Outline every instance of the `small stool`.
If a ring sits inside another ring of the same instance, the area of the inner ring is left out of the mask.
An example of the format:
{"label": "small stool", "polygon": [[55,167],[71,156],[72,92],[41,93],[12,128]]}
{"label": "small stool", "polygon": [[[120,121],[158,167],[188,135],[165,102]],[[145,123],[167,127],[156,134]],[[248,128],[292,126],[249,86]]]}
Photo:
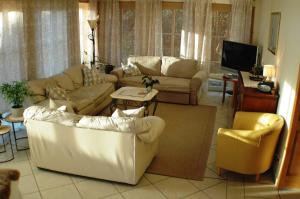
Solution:
{"label": "small stool", "polygon": [[4,118],[6,122],[11,123],[13,130],[14,137],[16,146],[16,150],[19,151],[25,150],[29,149],[29,147],[21,148],[18,147],[18,140],[27,139],[29,138],[27,136],[21,137],[17,137],[16,135],[15,124],[17,123],[21,123],[21,125],[24,121],[24,118],[22,117],[14,117],[11,115],[10,115],[5,118]]}
{"label": "small stool", "polygon": [[9,142],[11,150],[12,158],[8,159],[9,160],[0,161],[0,163],[2,163],[10,161],[14,159],[14,155],[12,146],[10,133],[11,129],[11,127],[9,126],[0,126],[0,135],[1,135],[4,147],[4,151],[0,151],[0,153],[3,153],[7,152],[5,143],[4,142],[4,135],[8,134],[9,138]]}

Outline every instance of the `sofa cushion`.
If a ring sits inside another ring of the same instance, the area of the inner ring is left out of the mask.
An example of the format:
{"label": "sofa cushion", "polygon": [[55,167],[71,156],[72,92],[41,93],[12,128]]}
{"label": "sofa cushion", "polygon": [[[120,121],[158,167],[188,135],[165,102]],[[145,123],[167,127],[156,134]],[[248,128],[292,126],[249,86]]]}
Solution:
{"label": "sofa cushion", "polygon": [[115,110],[111,117],[136,117],[140,118],[144,117],[145,109],[145,108],[143,105],[142,107],[135,109],[121,110],[118,108]]}
{"label": "sofa cushion", "polygon": [[112,83],[103,83],[103,84],[86,87],[82,87],[69,93],[70,98],[73,103],[74,107],[75,108],[77,112],[83,109],[93,103],[97,103],[95,104],[101,103],[101,100],[103,100],[107,94],[107,91],[114,90],[114,87]]}
{"label": "sofa cushion", "polygon": [[75,88],[72,81],[70,77],[65,74],[59,74],[52,77],[52,79],[56,82],[58,86],[68,91],[71,91],[75,89]]}
{"label": "sofa cushion", "polygon": [[151,76],[157,75],[161,75],[161,61],[160,57],[156,56],[137,56],[135,57],[133,56],[128,58],[128,63],[131,63],[137,65],[142,74],[147,75],[153,75]]}
{"label": "sofa cushion", "polygon": [[65,74],[72,80],[75,88],[77,89],[83,86],[83,77],[82,70],[84,66],[85,65],[75,65],[77,66],[73,66],[65,70],[64,73]]}
{"label": "sofa cushion", "polygon": [[197,72],[198,71],[197,66],[197,61],[192,59],[184,59],[173,57],[166,57],[166,56],[162,58],[162,62],[161,71],[164,76],[174,77],[185,78],[192,78]]}
{"label": "sofa cushion", "polygon": [[50,86],[47,89],[48,97],[55,100],[70,100],[69,96],[65,89],[55,86],[54,87]]}
{"label": "sofa cushion", "polygon": [[[159,84],[155,84],[154,87],[160,91],[172,91],[177,92],[190,93],[190,79],[178,78],[173,77],[157,76],[153,76],[153,79],[157,79],[161,82]],[[142,76],[134,76],[130,77],[125,77],[120,80],[120,84],[123,86],[133,86],[142,87]]]}
{"label": "sofa cushion", "polygon": [[42,78],[44,79],[31,80],[27,82],[28,87],[30,91],[31,91],[33,95],[37,95],[46,96],[46,89],[48,85],[56,85],[55,81],[53,79],[49,78]]}
{"label": "sofa cushion", "polygon": [[121,66],[124,73],[124,76],[140,76],[141,74],[140,70],[139,69],[135,64],[129,63],[126,65],[122,63],[121,62]]}
{"label": "sofa cushion", "polygon": [[84,67],[83,69],[84,85],[85,86],[91,86],[100,84],[106,81],[104,79],[100,74],[100,72],[96,69],[89,69],[88,67]]}
{"label": "sofa cushion", "polygon": [[87,128],[104,130],[111,131],[125,132],[138,134],[141,133],[148,131],[151,127],[151,123],[146,121],[142,118],[131,117],[116,117],[116,118],[101,116],[83,116],[80,120],[76,126],[79,127]]}

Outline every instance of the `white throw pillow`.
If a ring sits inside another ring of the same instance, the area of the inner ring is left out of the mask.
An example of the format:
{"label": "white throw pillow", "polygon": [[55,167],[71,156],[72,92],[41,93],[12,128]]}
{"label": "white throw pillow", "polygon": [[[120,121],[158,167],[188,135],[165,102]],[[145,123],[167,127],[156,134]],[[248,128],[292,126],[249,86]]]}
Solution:
{"label": "white throw pillow", "polygon": [[117,108],[114,112],[111,117],[136,117],[140,118],[144,117],[145,107],[139,107],[141,108],[133,109],[123,110],[123,111]]}
{"label": "white throw pillow", "polygon": [[120,117],[115,118],[102,116],[83,116],[80,120],[78,124],[75,126],[80,127],[87,128],[104,130],[111,131],[125,132],[137,134],[142,133],[148,131],[151,127],[151,123],[146,121],[141,118]]}
{"label": "white throw pillow", "polygon": [[54,100],[50,98],[49,103],[49,108],[55,110],[55,109],[61,111],[65,112],[74,113],[73,106],[72,108],[72,103],[71,101],[63,100]]}
{"label": "white throw pillow", "polygon": [[135,64],[129,63],[126,65],[122,63],[121,64],[124,74],[125,77],[133,76],[137,76],[142,75],[142,74],[139,69]]}

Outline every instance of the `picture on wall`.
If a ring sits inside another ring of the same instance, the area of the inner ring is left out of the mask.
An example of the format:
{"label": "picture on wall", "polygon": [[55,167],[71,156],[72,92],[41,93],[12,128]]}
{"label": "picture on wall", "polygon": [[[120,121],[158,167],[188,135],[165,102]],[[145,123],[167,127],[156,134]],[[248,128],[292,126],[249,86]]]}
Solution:
{"label": "picture on wall", "polygon": [[270,27],[269,34],[268,50],[274,54],[275,56],[276,54],[278,45],[279,31],[280,27],[281,13],[279,12],[272,12],[271,15]]}

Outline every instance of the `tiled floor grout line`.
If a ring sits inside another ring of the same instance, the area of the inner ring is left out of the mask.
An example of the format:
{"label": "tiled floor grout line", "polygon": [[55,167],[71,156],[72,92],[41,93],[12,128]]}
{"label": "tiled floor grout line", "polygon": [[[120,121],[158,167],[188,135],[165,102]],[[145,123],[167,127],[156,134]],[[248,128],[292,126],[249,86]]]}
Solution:
{"label": "tiled floor grout line", "polygon": [[83,199],[83,197],[81,193],[78,189],[78,188],[75,183],[72,179],[71,177],[71,180],[73,183],[75,187],[75,188],[77,191],[81,199]]}
{"label": "tiled floor grout line", "polygon": [[158,191],[167,199],[170,199],[166,196],[168,195],[165,195],[155,184],[151,185]]}
{"label": "tiled floor grout line", "polygon": [[41,199],[43,198],[41,192],[40,193],[40,188],[39,187],[35,176],[34,173],[30,160],[29,154],[27,153],[27,149],[25,152],[27,157],[27,160],[32,172],[32,175],[34,179],[36,186],[38,190],[39,196],[40,194]]}

